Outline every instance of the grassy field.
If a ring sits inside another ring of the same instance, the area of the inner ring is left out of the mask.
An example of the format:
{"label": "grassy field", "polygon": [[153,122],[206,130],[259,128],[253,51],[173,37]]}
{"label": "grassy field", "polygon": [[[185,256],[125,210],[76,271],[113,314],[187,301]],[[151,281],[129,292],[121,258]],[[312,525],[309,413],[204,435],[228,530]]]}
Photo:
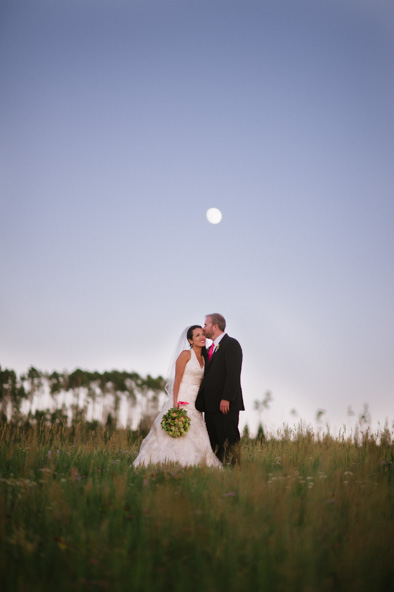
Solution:
{"label": "grassy field", "polygon": [[315,438],[309,433],[289,434],[259,442],[247,440],[242,443],[243,464],[241,469],[210,470],[205,468],[183,469],[173,466],[134,471],[131,465],[140,443],[131,441],[129,432],[97,430],[89,433],[83,429],[44,427],[27,430],[6,424],[1,428],[0,473],[0,589],[9,591],[45,591],[94,590],[231,592],[249,590],[322,592],[327,591],[394,591],[394,447],[389,437],[378,446],[375,438],[366,436],[359,445],[350,439]]}

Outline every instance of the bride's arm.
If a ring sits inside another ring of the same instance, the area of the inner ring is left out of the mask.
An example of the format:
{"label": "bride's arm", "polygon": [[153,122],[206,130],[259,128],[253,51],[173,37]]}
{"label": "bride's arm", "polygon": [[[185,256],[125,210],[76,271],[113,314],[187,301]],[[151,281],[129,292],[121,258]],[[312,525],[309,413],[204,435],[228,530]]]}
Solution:
{"label": "bride's arm", "polygon": [[178,395],[180,386],[183,376],[186,364],[190,360],[191,356],[191,351],[184,350],[179,356],[176,362],[175,369],[175,375],[173,391],[173,404],[175,408],[177,405]]}

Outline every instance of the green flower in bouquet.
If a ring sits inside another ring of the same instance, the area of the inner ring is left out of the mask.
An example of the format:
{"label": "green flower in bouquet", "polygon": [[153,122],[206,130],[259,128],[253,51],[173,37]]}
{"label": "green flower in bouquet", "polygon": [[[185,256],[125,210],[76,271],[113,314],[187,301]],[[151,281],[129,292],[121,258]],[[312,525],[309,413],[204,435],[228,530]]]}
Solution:
{"label": "green flower in bouquet", "polygon": [[180,409],[179,406],[189,404],[186,402],[179,401],[177,408],[172,408],[162,417],[161,425],[164,431],[166,431],[169,436],[176,438],[184,435],[189,429],[191,421],[185,409]]}

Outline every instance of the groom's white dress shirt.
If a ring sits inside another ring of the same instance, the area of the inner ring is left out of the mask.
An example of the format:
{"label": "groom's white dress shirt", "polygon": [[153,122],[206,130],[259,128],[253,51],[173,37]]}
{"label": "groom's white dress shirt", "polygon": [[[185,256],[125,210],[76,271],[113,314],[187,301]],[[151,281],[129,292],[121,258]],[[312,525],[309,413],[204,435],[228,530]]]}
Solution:
{"label": "groom's white dress shirt", "polygon": [[221,340],[226,334],[227,333],[221,333],[213,342],[215,347],[214,348],[213,353],[215,353],[219,344]]}

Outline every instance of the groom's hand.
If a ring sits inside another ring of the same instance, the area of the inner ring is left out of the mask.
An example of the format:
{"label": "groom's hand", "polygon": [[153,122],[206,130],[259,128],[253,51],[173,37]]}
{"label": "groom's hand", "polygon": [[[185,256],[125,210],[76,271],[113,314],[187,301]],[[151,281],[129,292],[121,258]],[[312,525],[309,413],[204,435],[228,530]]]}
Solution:
{"label": "groom's hand", "polygon": [[226,400],[221,400],[220,403],[220,411],[224,414],[228,414],[228,413],[230,409],[230,402]]}

